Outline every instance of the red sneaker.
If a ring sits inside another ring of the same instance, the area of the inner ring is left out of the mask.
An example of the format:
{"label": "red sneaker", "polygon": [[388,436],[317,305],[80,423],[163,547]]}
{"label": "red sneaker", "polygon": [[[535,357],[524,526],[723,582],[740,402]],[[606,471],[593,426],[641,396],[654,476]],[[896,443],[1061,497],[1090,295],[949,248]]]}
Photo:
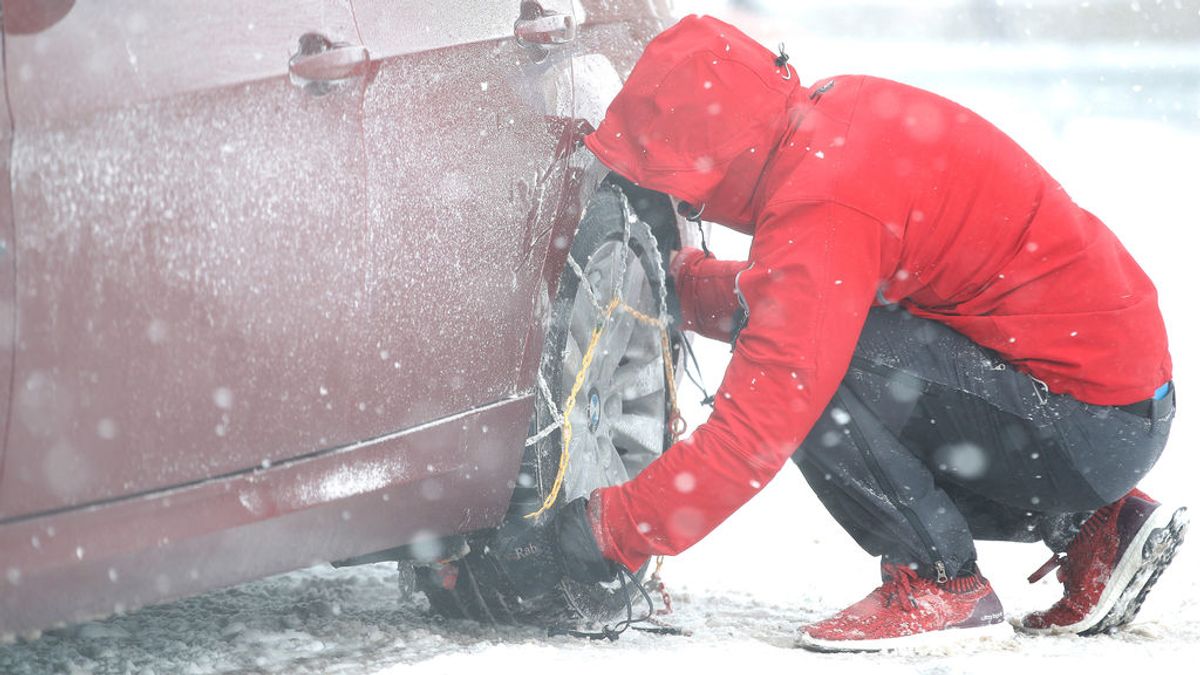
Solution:
{"label": "red sneaker", "polygon": [[797,646],[816,651],[877,651],[889,649],[940,645],[965,639],[1012,635],[1010,630],[1003,622],[1003,609],[989,582],[979,574],[952,579],[942,584],[920,577],[910,567],[883,564],[885,582],[867,597],[830,618],[801,629],[796,641]]}
{"label": "red sneaker", "polygon": [[1090,635],[1115,631],[1133,620],[1152,586],[1173,558],[1185,532],[1188,520],[1186,508],[1168,509],[1139,490],[1135,489],[1120,500],[1097,511],[1085,522],[1065,553],[1057,555],[1028,579],[1034,583],[1058,566],[1058,578],[1064,585],[1064,595],[1049,610],[1028,614],[1016,625],[1018,629],[1031,633],[1071,633]]}

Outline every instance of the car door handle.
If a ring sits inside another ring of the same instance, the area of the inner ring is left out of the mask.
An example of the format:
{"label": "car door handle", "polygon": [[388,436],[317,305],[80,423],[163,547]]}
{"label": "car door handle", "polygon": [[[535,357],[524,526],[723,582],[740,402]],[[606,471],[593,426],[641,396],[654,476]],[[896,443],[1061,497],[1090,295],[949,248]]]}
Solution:
{"label": "car door handle", "polygon": [[574,19],[570,16],[562,14],[546,12],[539,16],[528,18],[518,18],[514,26],[514,33],[520,43],[530,45],[558,45],[567,43],[575,39],[576,29]]}
{"label": "car door handle", "polygon": [[370,59],[368,51],[364,46],[344,43],[333,43],[322,36],[314,34],[307,34],[300,39],[300,50],[290,58],[288,65],[289,71],[293,78],[308,82],[332,82],[360,76],[365,72]]}

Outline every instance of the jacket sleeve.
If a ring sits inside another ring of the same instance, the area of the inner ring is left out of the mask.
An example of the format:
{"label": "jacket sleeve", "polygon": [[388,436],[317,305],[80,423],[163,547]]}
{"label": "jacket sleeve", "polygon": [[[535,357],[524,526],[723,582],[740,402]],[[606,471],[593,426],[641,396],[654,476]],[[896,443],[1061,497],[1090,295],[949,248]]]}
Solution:
{"label": "jacket sleeve", "polygon": [[876,290],[879,275],[882,228],[877,221],[841,205],[824,202],[786,205],[769,209],[760,220],[750,252],[750,265],[741,275],[738,284],[748,306],[748,322],[738,338],[709,420],[672,447],[630,482],[595,491],[595,534],[605,556],[636,570],[652,555],[676,555],[703,538],[771,480],[803,440],[843,379]]}
{"label": "jacket sleeve", "polygon": [[684,247],[675,257],[669,270],[680,306],[684,329],[694,331],[706,337],[728,343],[734,330],[736,317],[740,306],[736,291],[736,278],[749,264],[745,261],[723,261],[706,254],[699,249]]}

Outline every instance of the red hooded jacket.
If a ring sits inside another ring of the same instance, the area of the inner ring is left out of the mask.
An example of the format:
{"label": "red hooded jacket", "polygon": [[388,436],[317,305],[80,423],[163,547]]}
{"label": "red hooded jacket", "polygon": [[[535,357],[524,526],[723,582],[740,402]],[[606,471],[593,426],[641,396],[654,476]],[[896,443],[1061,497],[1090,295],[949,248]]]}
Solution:
{"label": "red hooded jacket", "polygon": [[924,90],[865,76],[833,76],[804,89],[791,66],[731,26],[707,17],[688,17],[652,40],[587,145],[610,169],[646,187],[704,207],[704,218],[753,235],[749,262],[720,261],[686,248],[672,266],[687,328],[728,342],[734,312],[743,302],[748,313],[709,419],[629,483],[597,491],[590,511],[604,555],[636,570],[650,555],[679,553],[700,539],[760,490],[800,445],[845,374],[869,308],[880,303],[901,303],[910,313],[945,323],[1045,383],[1049,390],[1095,404],[1118,405],[1146,399],[1172,376],[1166,336],[1153,284],[1100,220],[1075,204],[1056,181],[1009,137],[971,111]]}

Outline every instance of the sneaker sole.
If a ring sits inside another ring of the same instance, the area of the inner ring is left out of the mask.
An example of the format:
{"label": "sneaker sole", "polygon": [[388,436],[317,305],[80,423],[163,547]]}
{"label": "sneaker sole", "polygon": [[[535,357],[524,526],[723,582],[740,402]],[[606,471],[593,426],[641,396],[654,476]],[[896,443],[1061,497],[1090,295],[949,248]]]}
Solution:
{"label": "sneaker sole", "polygon": [[1183,539],[1189,520],[1185,506],[1172,511],[1160,505],[1141,528],[1114,569],[1112,577],[1096,606],[1078,622],[1067,625],[1038,628],[1027,627],[1020,622],[1014,623],[1017,629],[1028,634],[1067,634],[1094,635],[1112,632],[1132,622],[1153,585],[1173,559]]}
{"label": "sneaker sole", "polygon": [[893,638],[869,640],[821,640],[801,631],[794,642],[795,646],[810,651],[825,653],[876,652],[898,650],[911,650],[946,647],[972,641],[987,641],[1008,640],[1013,637],[1013,631],[1005,622],[969,628],[952,628]]}
{"label": "sneaker sole", "polygon": [[1168,524],[1164,527],[1152,530],[1141,546],[1141,565],[1136,569],[1111,608],[1096,625],[1081,632],[1082,635],[1094,635],[1112,632],[1127,625],[1133,621],[1154,584],[1173,560],[1186,532],[1190,520],[1185,507],[1174,511]]}

